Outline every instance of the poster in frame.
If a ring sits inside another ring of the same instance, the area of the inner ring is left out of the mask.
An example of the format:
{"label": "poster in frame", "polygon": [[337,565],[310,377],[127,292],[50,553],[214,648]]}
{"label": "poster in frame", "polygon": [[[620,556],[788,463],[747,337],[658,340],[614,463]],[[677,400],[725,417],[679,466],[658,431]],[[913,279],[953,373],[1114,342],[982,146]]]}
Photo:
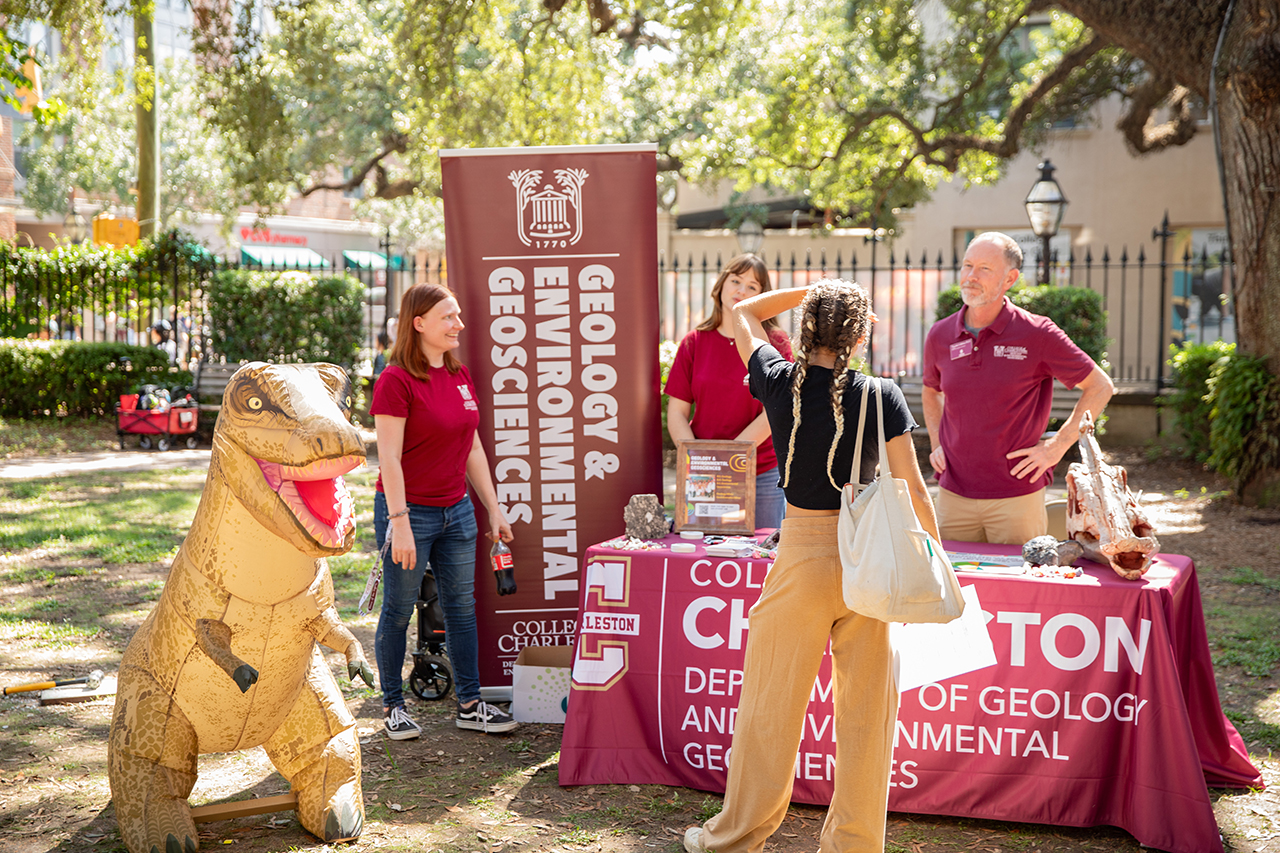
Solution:
{"label": "poster in frame", "polygon": [[706,533],[734,533],[755,534],[754,510],[756,471],[756,445],[748,441],[716,440],[695,440],[676,440],[676,501],[674,527],[676,531],[697,530]]}

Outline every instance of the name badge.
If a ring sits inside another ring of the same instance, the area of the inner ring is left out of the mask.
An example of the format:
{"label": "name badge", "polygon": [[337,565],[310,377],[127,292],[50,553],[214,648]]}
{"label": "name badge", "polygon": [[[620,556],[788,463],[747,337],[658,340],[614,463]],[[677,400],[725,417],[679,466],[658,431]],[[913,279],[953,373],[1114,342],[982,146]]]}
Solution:
{"label": "name badge", "polygon": [[971,355],[973,351],[973,343],[972,339],[967,339],[950,345],[950,356],[952,361],[961,358]]}

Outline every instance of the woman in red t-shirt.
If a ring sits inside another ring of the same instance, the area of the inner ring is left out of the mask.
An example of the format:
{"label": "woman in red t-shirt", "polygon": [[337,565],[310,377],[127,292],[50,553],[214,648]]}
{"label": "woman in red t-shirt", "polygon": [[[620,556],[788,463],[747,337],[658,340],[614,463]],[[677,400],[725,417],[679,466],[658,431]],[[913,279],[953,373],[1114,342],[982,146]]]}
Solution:
{"label": "woman in red t-shirt", "polygon": [[463,327],[459,305],[450,290],[437,285],[413,285],[403,294],[399,330],[388,364],[375,385],[371,409],[376,425],[380,471],[374,505],[374,526],[380,551],[388,534],[392,545],[383,566],[385,591],[374,643],[384,706],[384,728],[391,739],[418,738],[422,729],[405,713],[402,686],[407,629],[415,608],[427,564],[432,567],[445,620],[445,638],[454,673],[458,705],[455,723],[460,728],[504,733],[517,725],[507,713],[480,700],[474,589],[478,528],[467,482],[488,513],[487,539],[511,541],[513,532],[500,507],[484,450],[476,433],[479,421],[478,397],[466,367],[454,356]]}
{"label": "woman in red t-shirt", "polygon": [[[732,258],[724,268],[711,291],[712,310],[710,316],[681,340],[665,388],[669,401],[667,408],[668,430],[673,439],[749,440],[757,444],[756,466],[755,525],[759,528],[779,528],[785,511],[785,499],[778,480],[777,461],[763,407],[748,391],[746,368],[735,347],[731,314],[732,307],[745,299],[772,289],[769,274],[763,260],[750,253]],[[774,317],[764,322],[772,343],[784,357],[791,359],[791,344]]]}

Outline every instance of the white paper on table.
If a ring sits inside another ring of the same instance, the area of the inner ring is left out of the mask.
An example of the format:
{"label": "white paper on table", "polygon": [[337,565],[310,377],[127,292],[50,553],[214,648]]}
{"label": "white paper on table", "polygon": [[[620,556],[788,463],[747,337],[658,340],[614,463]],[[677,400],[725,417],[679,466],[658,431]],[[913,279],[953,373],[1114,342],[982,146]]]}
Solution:
{"label": "white paper on table", "polygon": [[975,585],[960,588],[966,604],[962,615],[949,623],[890,623],[890,640],[894,658],[894,677],[899,693],[997,664],[994,647],[990,638]]}

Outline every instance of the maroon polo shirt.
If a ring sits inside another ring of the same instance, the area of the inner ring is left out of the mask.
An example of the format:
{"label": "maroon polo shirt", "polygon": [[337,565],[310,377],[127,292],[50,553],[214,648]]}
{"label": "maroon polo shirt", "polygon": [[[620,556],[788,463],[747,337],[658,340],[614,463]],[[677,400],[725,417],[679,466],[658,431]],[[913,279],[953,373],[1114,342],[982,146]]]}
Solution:
{"label": "maroon polo shirt", "polygon": [[1009,452],[1037,445],[1048,423],[1055,377],[1070,389],[1090,375],[1095,363],[1049,319],[1012,305],[1007,298],[993,323],[980,331],[976,339],[963,326],[967,307],[937,322],[927,334],[924,353],[924,384],[945,395],[939,438],[948,464],[939,478],[940,486],[956,494],[975,499],[1000,499],[1030,494],[1052,483],[1052,470],[1036,478],[1019,479],[1010,473],[1020,459],[1005,459]]}
{"label": "maroon polo shirt", "polygon": [[[383,371],[374,387],[371,414],[397,417],[406,419],[401,459],[407,503],[444,508],[456,504],[467,494],[466,466],[480,418],[476,392],[467,368],[463,365],[455,375],[443,367],[428,369],[429,379],[418,379],[399,366],[391,364]],[[375,485],[377,491],[383,491],[381,472]]]}
{"label": "maroon polo shirt", "polygon": [[[763,410],[763,405],[752,396],[746,385],[747,369],[740,356],[733,338],[722,335],[715,329],[701,330],[694,329],[681,340],[664,391],[672,397],[695,405],[690,426],[696,439],[734,440]],[[762,474],[778,467],[773,442],[766,441],[756,446],[756,472]],[[785,359],[791,360],[791,346],[784,332],[776,329],[768,332],[769,340]]]}

